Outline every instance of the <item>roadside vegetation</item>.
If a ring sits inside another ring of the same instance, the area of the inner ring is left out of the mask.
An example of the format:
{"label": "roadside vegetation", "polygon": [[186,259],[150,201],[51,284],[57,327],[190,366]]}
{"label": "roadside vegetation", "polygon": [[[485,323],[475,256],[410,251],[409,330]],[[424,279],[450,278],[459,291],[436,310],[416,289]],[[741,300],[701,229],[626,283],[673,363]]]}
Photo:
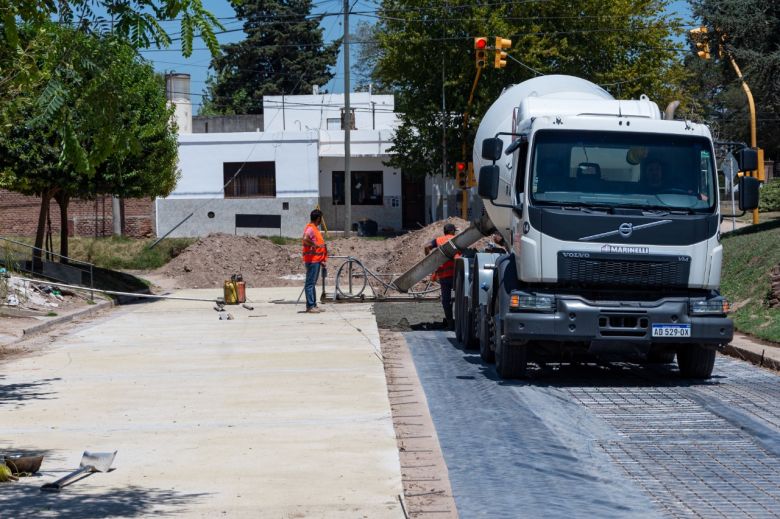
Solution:
{"label": "roadside vegetation", "polygon": [[[70,237],[70,257],[74,259],[92,263],[99,267],[117,270],[149,270],[161,267],[177,256],[187,247],[197,240],[192,238],[168,238],[163,240],[152,249],[147,248],[155,239],[141,239],[126,237],[104,237],[98,238]],[[16,240],[32,245],[34,240],[30,238],[15,238]],[[59,244],[56,237],[53,241],[53,249],[58,250]]]}
{"label": "roadside vegetation", "polygon": [[768,304],[772,297],[772,271],[780,265],[780,220],[774,220],[725,235],[723,239],[724,255],[722,282],[722,293],[730,299],[734,310],[732,314],[736,328],[740,331],[762,339],[780,343],[780,307],[773,308]]}

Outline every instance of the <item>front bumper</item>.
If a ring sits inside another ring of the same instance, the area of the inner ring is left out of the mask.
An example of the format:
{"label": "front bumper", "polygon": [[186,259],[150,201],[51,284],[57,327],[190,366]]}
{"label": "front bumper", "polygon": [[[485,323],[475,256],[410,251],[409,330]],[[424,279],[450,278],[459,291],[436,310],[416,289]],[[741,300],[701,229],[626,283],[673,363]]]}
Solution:
{"label": "front bumper", "polygon": [[[551,313],[512,311],[505,315],[504,333],[508,340],[543,340],[573,342],[592,342],[615,341],[649,344],[693,343],[716,346],[729,343],[733,337],[733,322],[725,316],[688,316],[689,299],[685,298],[668,298],[653,302],[619,302],[597,303],[575,296],[556,296],[556,311]],[[652,324],[690,324],[690,337],[652,337]]]}

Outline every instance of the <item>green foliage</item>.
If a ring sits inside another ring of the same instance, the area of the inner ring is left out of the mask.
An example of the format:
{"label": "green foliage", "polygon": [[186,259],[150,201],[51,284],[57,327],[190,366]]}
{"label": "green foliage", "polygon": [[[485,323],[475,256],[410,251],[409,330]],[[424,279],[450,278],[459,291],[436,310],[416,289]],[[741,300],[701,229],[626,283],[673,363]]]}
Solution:
{"label": "green foliage", "polygon": [[234,3],[237,16],[244,21],[245,41],[223,45],[223,55],[214,57],[211,65],[215,72],[208,80],[209,97],[204,100],[204,106],[201,113],[216,114],[253,114],[262,113],[262,98],[267,95],[296,94],[310,94],[314,85],[325,85],[334,75],[329,69],[335,65],[340,44],[340,40],[324,46],[322,30],[319,25],[321,17],[311,16],[312,0],[248,0]]}
{"label": "green foliage", "polygon": [[[167,107],[163,88],[150,65],[139,60],[134,48],[114,36],[96,36],[50,24],[36,30],[22,28],[22,40],[30,48],[51,49],[38,56],[38,71],[48,80],[41,83],[42,92],[31,90],[16,97],[13,113],[8,112],[15,122],[7,128],[6,138],[0,140],[0,186],[26,194],[43,196],[45,211],[49,198],[54,197],[66,211],[69,198],[91,198],[106,194],[128,197],[165,196],[174,188],[177,180],[177,142],[169,123],[172,110]],[[36,246],[41,247],[43,226],[39,226]],[[61,254],[67,255],[67,244],[65,240]]]}
{"label": "green foliage", "polygon": [[[423,175],[442,168],[442,127],[446,127],[448,173],[453,172],[452,163],[460,159],[462,141],[470,151],[474,133],[482,115],[506,86],[526,80],[537,74],[568,74],[585,78],[603,86],[619,98],[632,98],[646,93],[662,107],[674,99],[687,100],[679,86],[686,73],[677,57],[673,36],[680,34],[680,21],[664,14],[668,0],[619,1],[589,0],[573,4],[563,0],[536,1],[531,9],[525,2],[479,4],[465,0],[433,4],[419,0],[382,0],[376,37],[380,50],[371,80],[396,92],[398,107],[403,116],[390,163],[408,173]],[[462,131],[462,123],[475,73],[473,39],[477,36],[489,36],[491,46],[494,36],[512,39],[513,45],[508,53],[523,64],[510,60],[504,69],[492,69],[493,53],[489,53],[489,67],[483,71],[476,93],[467,131]],[[442,88],[446,96],[446,111],[442,112]]]}
{"label": "green foliage", "polygon": [[147,248],[154,240],[128,238],[115,236],[103,238],[82,238],[74,239],[72,257],[93,263],[100,267],[111,269],[151,270],[161,267],[180,254],[185,248],[194,243],[195,239],[183,238],[164,239],[153,248]]}
{"label": "green foliage", "polygon": [[[732,55],[754,97],[757,115],[758,145],[766,150],[766,157],[780,159],[780,75],[780,4],[775,0],[691,0],[693,14],[709,31],[712,60],[705,62],[695,57],[689,58],[689,66],[695,73],[693,77],[704,98],[704,107],[721,140],[750,142],[748,100],[727,56]],[[724,55],[719,57],[717,42],[722,40]]]}
{"label": "green foliage", "polygon": [[[112,269],[147,270],[159,268],[177,256],[197,239],[190,238],[167,238],[162,240],[152,249],[148,248],[154,239],[141,239],[119,236],[94,238],[78,237],[71,238],[71,251],[70,256],[74,259],[91,263],[103,268]],[[18,237],[16,240],[26,243],[30,242],[30,238]],[[55,236],[53,240],[55,248],[59,243],[59,239]]]}
{"label": "green foliage", "polygon": [[[169,46],[173,40],[160,25],[160,20],[180,19],[182,52],[186,56],[191,55],[193,38],[200,37],[214,54],[220,52],[214,29],[223,29],[217,18],[205,10],[201,0],[57,0],[0,0],[0,127],[0,140],[9,129],[23,122],[31,104],[37,106],[37,116],[42,126],[56,129],[60,133],[61,162],[67,162],[78,171],[90,170],[111,152],[112,139],[109,134],[92,133],[93,142],[88,149],[80,144],[79,131],[73,119],[64,115],[68,108],[68,89],[84,87],[83,99],[88,100],[90,80],[96,77],[100,64],[80,52],[79,39],[110,33],[115,40],[124,42],[137,49],[152,46]],[[52,19],[59,21],[61,26],[73,28],[66,38],[63,32],[53,31]],[[107,18],[94,11],[107,12]]]}
{"label": "green foliage", "polygon": [[[170,45],[172,40],[158,21],[179,19],[183,55],[189,57],[192,51],[192,39],[198,34],[213,54],[217,55],[220,49],[213,29],[224,29],[217,18],[205,9],[201,0],[129,0],[125,1],[105,0],[0,0],[2,44],[11,48],[18,47],[20,42],[18,28],[19,23],[36,28],[46,25],[50,20],[54,19],[88,32],[109,32],[139,48]],[[95,7],[103,7],[109,18],[95,14]]]}
{"label": "green foliage", "polygon": [[776,180],[764,185],[760,190],[759,211],[765,212],[774,211],[780,211],[780,181]]}
{"label": "green foliage", "polygon": [[767,306],[767,297],[771,289],[770,282],[770,270],[780,264],[780,250],[777,246],[780,241],[780,219],[751,227],[725,235],[722,242],[724,249],[722,281],[722,293],[729,298],[736,309],[731,316],[737,329],[763,339],[780,342],[780,309]]}

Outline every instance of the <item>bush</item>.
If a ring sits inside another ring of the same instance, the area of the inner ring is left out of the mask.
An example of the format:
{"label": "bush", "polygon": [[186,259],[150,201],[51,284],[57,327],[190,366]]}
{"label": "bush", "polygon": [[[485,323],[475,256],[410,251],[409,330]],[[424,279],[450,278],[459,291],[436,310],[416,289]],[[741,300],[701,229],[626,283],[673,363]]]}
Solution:
{"label": "bush", "polygon": [[763,212],[774,211],[780,211],[780,180],[776,180],[769,182],[762,187],[760,191],[760,197],[759,210]]}

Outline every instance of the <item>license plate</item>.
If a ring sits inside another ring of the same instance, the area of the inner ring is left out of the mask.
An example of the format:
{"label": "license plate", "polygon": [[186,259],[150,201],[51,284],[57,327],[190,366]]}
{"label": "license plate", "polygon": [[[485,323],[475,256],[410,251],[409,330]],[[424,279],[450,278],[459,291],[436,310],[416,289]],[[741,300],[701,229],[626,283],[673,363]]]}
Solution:
{"label": "license plate", "polygon": [[691,324],[652,324],[652,337],[691,337]]}

